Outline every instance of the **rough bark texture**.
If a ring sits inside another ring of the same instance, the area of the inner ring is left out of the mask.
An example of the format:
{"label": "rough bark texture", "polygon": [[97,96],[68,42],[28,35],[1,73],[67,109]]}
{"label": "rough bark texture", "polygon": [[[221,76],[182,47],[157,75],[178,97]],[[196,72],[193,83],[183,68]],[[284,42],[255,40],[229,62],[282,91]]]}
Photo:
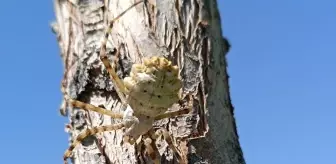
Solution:
{"label": "rough bark texture", "polygon": [[[239,143],[235,121],[229,93],[227,67],[225,56],[229,49],[229,45],[226,39],[222,37],[219,12],[218,12],[216,0],[155,0],[150,0],[136,6],[128,12],[115,23],[107,49],[112,61],[115,47],[122,46],[121,57],[118,67],[118,73],[120,77],[124,77],[129,73],[131,65],[140,61],[145,56],[159,55],[167,57],[180,67],[180,75],[183,80],[183,96],[190,94],[194,95],[194,107],[192,115],[168,119],[157,122],[156,126],[166,127],[177,140],[179,149],[183,151],[185,157],[192,163],[245,164]],[[99,58],[99,52],[104,31],[108,21],[112,19],[134,3],[134,0],[55,0],[55,8],[56,20],[52,25],[53,30],[57,36],[65,69],[63,81],[70,96],[81,101],[116,111],[120,110],[120,104],[110,79]],[[142,151],[129,144],[122,143],[122,130],[120,130],[89,137],[80,145],[75,148],[73,159],[74,164],[146,163],[148,159],[143,156]],[[120,121],[94,112],[68,108],[63,101],[61,108],[61,113],[69,117],[70,123],[66,127],[72,141],[81,131],[94,126],[112,124]],[[175,163],[171,152],[164,142],[160,141],[159,148],[162,155],[162,163]],[[178,110],[178,104],[169,110]]]}

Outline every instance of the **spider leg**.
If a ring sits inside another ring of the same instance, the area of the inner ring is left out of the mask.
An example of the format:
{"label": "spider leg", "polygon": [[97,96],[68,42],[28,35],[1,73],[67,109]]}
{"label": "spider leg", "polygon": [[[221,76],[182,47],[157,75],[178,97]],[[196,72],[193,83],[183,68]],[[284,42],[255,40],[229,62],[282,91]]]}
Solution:
{"label": "spider leg", "polygon": [[67,158],[69,158],[73,151],[75,147],[83,141],[86,137],[99,133],[107,131],[111,131],[120,129],[126,126],[125,125],[124,123],[119,123],[117,124],[102,126],[100,126],[89,129],[87,129],[83,132],[77,136],[77,137],[66,151],[63,156],[64,164],[67,164]]}
{"label": "spider leg", "polygon": [[155,144],[155,140],[154,140],[150,138],[146,138],[144,141],[144,145],[145,145],[148,156],[150,157],[154,164],[160,164],[160,155],[158,150]]}
{"label": "spider leg", "polygon": [[94,111],[101,114],[106,115],[107,115],[113,118],[117,118],[122,119],[123,117],[123,115],[122,114],[113,112],[104,108],[99,107],[86,103],[76,100],[70,98],[70,97],[66,92],[64,86],[62,86],[61,89],[64,95],[64,98],[66,101],[67,102],[74,107],[79,108],[86,110],[89,110]]}
{"label": "spider leg", "polygon": [[120,113],[116,113],[101,107],[99,107],[86,103],[76,100],[69,99],[71,100],[69,101],[72,106],[77,108],[81,108],[81,109],[94,111],[101,114],[109,116],[112,118],[116,118],[121,119],[123,118],[123,115]]}
{"label": "spider leg", "polygon": [[134,128],[135,125],[140,123],[139,122],[139,121],[136,117],[132,116],[123,116],[123,122],[121,123],[110,125],[106,125],[102,126],[94,127],[90,129],[87,129],[83,132],[77,136],[77,137],[66,151],[63,156],[64,164],[67,164],[67,160],[76,146],[77,145],[83,141],[86,137],[99,133],[107,131],[111,131],[116,130],[123,128],[129,129]]}
{"label": "spider leg", "polygon": [[[137,2],[132,5],[120,14],[115,18],[109,22],[108,26],[105,32],[104,37],[101,44],[100,54],[100,58],[108,72],[113,83],[115,87],[114,87],[120,99],[123,104],[126,104],[126,99],[124,94],[126,93],[125,85],[124,84],[122,80],[120,79],[115,71],[116,64],[115,60],[111,65],[108,59],[106,52],[107,47],[106,47],[109,35],[112,31],[113,26],[115,21],[116,21],[128,11],[132,8],[144,1],[140,1],[138,2]],[[120,51],[118,49],[116,56],[117,60],[118,59]],[[120,49],[120,48],[121,47],[117,48]]]}
{"label": "spider leg", "polygon": [[188,106],[184,108],[181,110],[165,113],[158,115],[155,117],[155,120],[161,120],[161,119],[173,117],[182,115],[187,114],[192,111],[193,103],[193,99],[191,95],[190,94],[189,99]]}
{"label": "spider leg", "polygon": [[185,108],[181,110],[170,112],[161,114],[156,116],[155,119],[156,120],[160,120],[165,118],[169,118],[182,115],[187,114],[191,111],[192,108],[188,108],[190,107],[186,108]]}
{"label": "spider leg", "polygon": [[177,149],[173,143],[173,140],[169,133],[166,129],[162,128],[161,128],[157,130],[154,135],[155,137],[155,139],[161,137],[159,136],[163,136],[168,145],[171,150],[173,150],[174,154],[177,158],[179,162],[183,162],[181,156],[181,154]]}

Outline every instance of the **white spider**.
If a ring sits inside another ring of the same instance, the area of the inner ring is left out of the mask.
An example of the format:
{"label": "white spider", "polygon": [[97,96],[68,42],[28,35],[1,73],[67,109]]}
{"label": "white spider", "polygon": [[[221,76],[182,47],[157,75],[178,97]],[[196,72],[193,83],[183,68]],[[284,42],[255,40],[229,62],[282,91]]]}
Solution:
{"label": "white spider", "polygon": [[178,66],[172,65],[172,62],[163,57],[157,57],[145,58],[143,63],[133,65],[129,76],[121,80],[116,73],[115,69],[119,54],[119,48],[116,54],[116,59],[111,65],[106,54],[106,44],[108,40],[108,36],[112,29],[113,23],[134,6],[142,2],[141,1],[134,4],[123,12],[109,23],[109,25],[105,33],[100,52],[100,59],[108,72],[125,111],[122,113],[115,113],[109,110],[79,101],[70,98],[65,91],[64,86],[62,86],[62,91],[67,102],[74,107],[93,111],[110,116],[114,118],[120,119],[124,120],[120,123],[109,125],[95,127],[86,130],[77,136],[77,137],[66,151],[64,155],[64,163],[67,163],[67,158],[71,155],[74,148],[79,144],[88,136],[103,132],[126,128],[126,131],[124,135],[124,140],[132,144],[142,136],[147,136],[144,142],[149,155],[155,163],[159,163],[158,152],[154,142],[158,137],[163,136],[171,149],[172,149],[179,160],[180,160],[180,154],[174,145],[168,131],[162,128],[154,132],[153,125],[154,121],[166,118],[172,117],[189,113],[192,105],[192,101],[190,101],[189,106],[181,110],[167,113],[167,111],[172,105],[180,100],[179,92],[182,86],[182,83],[178,76],[179,70]]}

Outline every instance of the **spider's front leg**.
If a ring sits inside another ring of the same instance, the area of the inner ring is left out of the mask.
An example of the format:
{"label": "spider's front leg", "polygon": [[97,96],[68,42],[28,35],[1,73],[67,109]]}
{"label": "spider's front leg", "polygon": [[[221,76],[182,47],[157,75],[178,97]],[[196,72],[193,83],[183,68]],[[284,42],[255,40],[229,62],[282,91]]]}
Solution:
{"label": "spider's front leg", "polygon": [[[156,131],[152,131],[154,130],[152,129],[148,132],[151,137],[153,140],[155,146],[155,140],[160,137],[163,136],[169,147],[169,148],[173,150],[174,154],[180,163],[186,163],[186,161],[182,160],[182,158],[181,154],[177,149],[173,142],[173,140],[171,136],[167,130],[163,128],[161,128]],[[155,117],[155,120],[161,120],[159,119],[169,118],[182,115],[187,114],[193,109],[193,99],[192,95],[189,95],[189,99],[188,104],[186,107],[181,110],[176,111],[172,112],[169,112],[161,114]],[[158,160],[157,158],[153,158],[151,157],[155,164]],[[145,143],[146,147],[150,148],[151,145]],[[152,156],[155,156],[154,152],[152,152]]]}
{"label": "spider's front leg", "polygon": [[[92,129],[87,129],[83,132],[79,134],[70,146],[66,151],[63,156],[64,164],[67,164],[67,158],[69,158],[73,151],[75,147],[79,144],[86,138],[89,136],[108,131],[118,130],[119,129],[124,128],[128,129],[128,131],[135,128],[135,126],[139,124],[139,120],[135,117],[131,115],[130,117],[129,113],[130,115],[130,112],[124,114],[123,122],[111,125],[100,126],[91,128]],[[129,106],[128,109],[130,109]]]}
{"label": "spider's front leg", "polygon": [[[127,104],[127,101],[125,96],[126,92],[126,88],[123,82],[118,76],[115,70],[116,69],[117,61],[119,58],[120,50],[120,46],[118,49],[115,56],[116,60],[111,64],[110,63],[107,56],[105,52],[106,50],[106,42],[104,46],[103,44],[100,53],[100,59],[103,63],[106,69],[109,74],[115,89],[122,103],[123,104]],[[103,43],[104,45],[104,42]]]}
{"label": "spider's front leg", "polygon": [[158,129],[153,135],[152,133],[152,138],[156,140],[158,138],[162,136],[163,136],[164,139],[167,143],[170,149],[174,151],[173,152],[179,163],[184,163],[184,161],[182,159],[181,153],[179,152],[173,142],[173,140],[171,136],[167,130],[163,128]]}
{"label": "spider's front leg", "polygon": [[189,101],[187,106],[180,110],[171,112],[164,113],[156,116],[155,119],[156,120],[160,120],[166,118],[171,118],[173,117],[182,115],[187,114],[192,111],[193,107],[193,99],[192,95],[189,95]]}
{"label": "spider's front leg", "polygon": [[63,156],[64,164],[67,164],[67,157],[68,159],[71,155],[75,147],[83,141],[86,137],[99,133],[107,131],[111,131],[120,129],[126,126],[125,125],[124,123],[119,123],[117,124],[109,125],[96,127],[89,129],[87,129],[83,132],[77,136],[77,137],[66,151]]}
{"label": "spider's front leg", "polygon": [[112,31],[114,23],[132,8],[144,1],[138,1],[124,11],[115,18],[109,22],[108,26],[105,31],[103,40],[102,40],[100,52],[100,58],[109,74],[115,87],[115,89],[120,99],[123,104],[127,104],[125,96],[126,92],[126,88],[122,80],[120,79],[115,71],[115,70],[117,63],[118,59],[119,61],[120,45],[118,48],[116,55],[116,59],[111,65],[110,63],[107,56],[106,52],[108,39],[110,34]]}
{"label": "spider's front leg", "polygon": [[156,133],[154,132],[152,128],[148,133],[149,135],[147,135],[143,142],[146,148],[147,155],[150,157],[154,164],[160,164],[161,158],[161,156],[157,147],[155,143],[156,141],[156,139],[151,137],[153,135],[150,135]]}
{"label": "spider's front leg", "polygon": [[122,119],[123,117],[124,116],[120,113],[116,113],[111,111],[104,108],[95,106],[81,101],[75,100],[71,98],[70,97],[65,90],[65,87],[62,85],[61,89],[64,96],[65,101],[71,105],[71,106],[89,111],[94,111],[101,114],[110,116],[112,118]]}

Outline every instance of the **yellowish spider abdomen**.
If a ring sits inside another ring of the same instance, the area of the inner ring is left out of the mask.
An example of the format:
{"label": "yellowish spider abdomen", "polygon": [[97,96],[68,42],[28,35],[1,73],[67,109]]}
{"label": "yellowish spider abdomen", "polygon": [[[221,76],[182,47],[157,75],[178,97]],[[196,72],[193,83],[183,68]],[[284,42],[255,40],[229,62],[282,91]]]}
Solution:
{"label": "yellowish spider abdomen", "polygon": [[180,99],[179,92],[182,86],[182,83],[178,76],[179,69],[178,66],[173,66],[171,62],[164,57],[160,57],[154,56],[155,57],[145,58],[143,64],[134,64],[129,77],[124,78],[124,82],[125,86],[128,91],[128,100],[134,111],[134,112],[147,115],[154,116],[160,114],[164,112],[175,103]]}

